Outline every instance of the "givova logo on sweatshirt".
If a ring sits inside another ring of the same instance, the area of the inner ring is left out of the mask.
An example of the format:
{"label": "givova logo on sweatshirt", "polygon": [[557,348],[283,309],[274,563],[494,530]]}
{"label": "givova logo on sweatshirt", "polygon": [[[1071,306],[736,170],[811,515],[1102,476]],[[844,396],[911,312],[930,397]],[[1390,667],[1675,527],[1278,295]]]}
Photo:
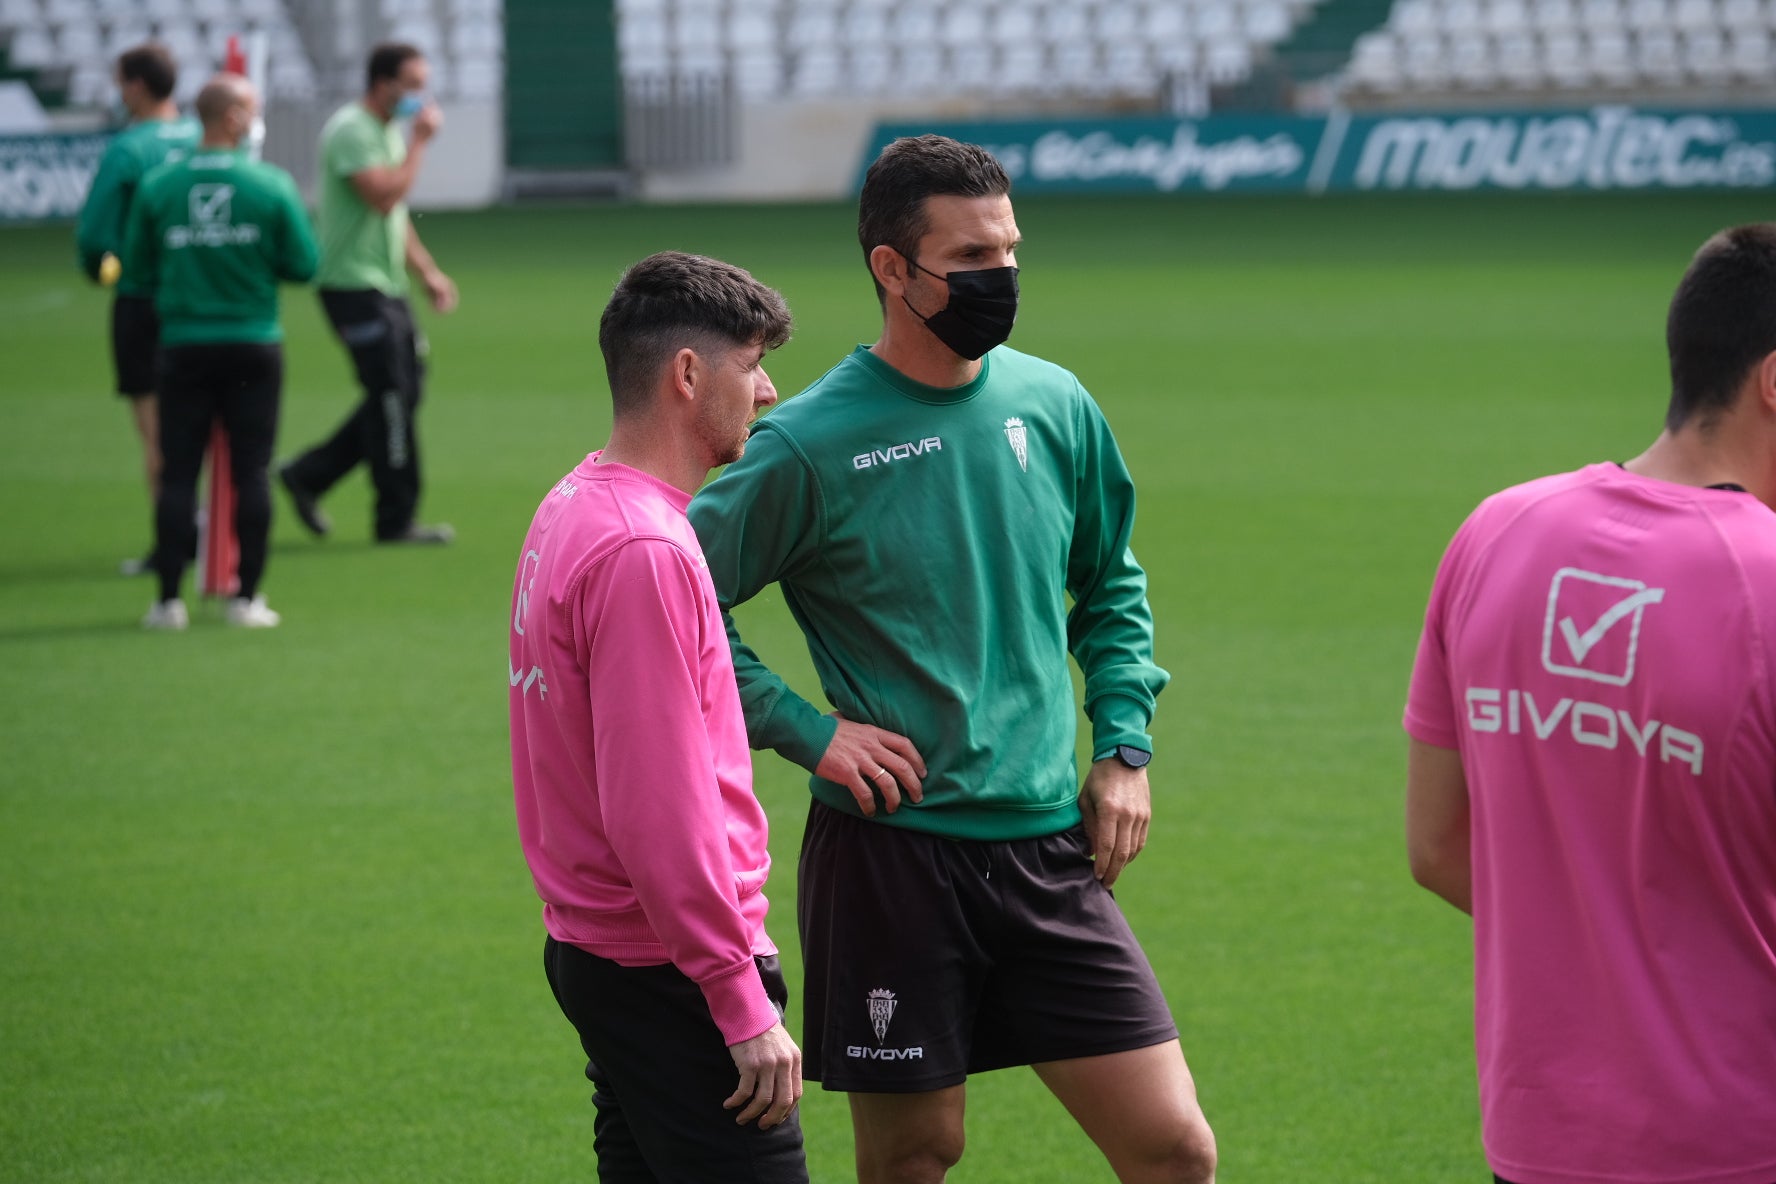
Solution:
{"label": "givova logo on sweatshirt", "polygon": [[232,198],[235,193],[235,186],[225,183],[194,184],[188,195],[188,225],[167,227],[164,238],[168,250],[181,250],[193,247],[224,247],[250,245],[258,242],[261,235],[260,227],[252,223],[232,224]]}
{"label": "givova logo on sweatshirt", "polygon": [[902,443],[857,454],[852,459],[853,469],[864,470],[927,455],[942,450],[941,437],[931,436],[920,440]]}

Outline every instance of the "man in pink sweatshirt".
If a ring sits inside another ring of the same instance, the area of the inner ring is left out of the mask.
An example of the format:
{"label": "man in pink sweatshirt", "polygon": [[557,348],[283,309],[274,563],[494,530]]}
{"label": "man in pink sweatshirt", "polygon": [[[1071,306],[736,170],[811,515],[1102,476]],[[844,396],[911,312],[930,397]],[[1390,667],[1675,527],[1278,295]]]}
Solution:
{"label": "man in pink sweatshirt", "polygon": [[1734,227],[1704,244],[1676,290],[1667,323],[1672,393],[1662,435],[1638,457],[1532,481],[1489,497],[1458,530],[1435,579],[1404,718],[1410,742],[1406,815],[1411,868],[1419,883],[1473,917],[1476,1044],[1484,1148],[1497,1179],[1519,1184],[1772,1184],[1776,1179],[1776,513],[1776,225]]}
{"label": "man in pink sweatshirt", "polygon": [[764,924],[769,861],[766,817],[752,793],[750,756],[726,633],[701,548],[684,512],[709,470],[741,456],[752,417],[777,399],[761,359],[789,337],[791,318],[781,296],[736,267],[699,256],[662,252],[624,274],[601,318],[599,338],[612,394],[613,426],[607,447],[588,456],[542,500],[519,555],[510,628],[510,716],[518,834],[544,908],[546,975],[588,1058],[601,1181],[807,1181],[796,1103],[802,1093],[801,1054],[781,1023],[788,992]]}

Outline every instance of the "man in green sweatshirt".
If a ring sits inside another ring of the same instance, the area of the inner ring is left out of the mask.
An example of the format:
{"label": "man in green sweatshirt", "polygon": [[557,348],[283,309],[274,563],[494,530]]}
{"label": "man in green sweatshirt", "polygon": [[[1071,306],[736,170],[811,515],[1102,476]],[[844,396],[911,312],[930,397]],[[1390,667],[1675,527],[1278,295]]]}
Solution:
{"label": "man in green sweatshirt", "polygon": [[[111,341],[117,392],[129,401],[143,452],[144,468],[151,506],[157,500],[161,467],[155,385],[158,356],[159,323],[153,307],[152,294],[139,277],[120,271],[120,259],[130,209],[143,177],[160,164],[189,150],[199,139],[196,121],[181,118],[172,97],[177,79],[176,63],[164,46],[148,43],[125,51],[116,62],[116,76],[121,99],[132,122],[110,142],[96,172],[77,223],[76,243],[79,266],[90,279],[114,288],[111,322]],[[127,559],[121,567],[128,576],[151,570],[151,557]]]}
{"label": "man in green sweatshirt", "polygon": [[[850,1094],[860,1181],[940,1181],[962,1153],[966,1077],[973,1072],[1030,1064],[1126,1181],[1212,1181],[1217,1155],[1163,993],[1108,888],[1145,843],[1150,812],[1148,724],[1167,674],[1154,664],[1145,575],[1130,551],[1134,486],[1103,414],[1071,372],[1003,346],[1016,319],[1018,234],[1005,173],[987,151],[936,135],[896,140],[870,168],[861,193],[858,234],[883,310],[883,332],[757,426],[744,456],[699,495],[690,509],[728,625],[750,739],[810,769],[813,797],[799,865],[798,910],[806,975],[805,1076]],[[731,609],[776,582],[803,632],[833,714],[824,715],[764,666],[733,630]],[[1069,652],[1083,670],[1094,763],[1079,784]]]}
{"label": "man in green sweatshirt", "polygon": [[162,326],[161,422],[165,466],[157,509],[156,565],[161,589],[143,624],[154,629],[185,629],[189,617],[178,592],[194,545],[196,486],[212,424],[219,419],[228,432],[239,544],[238,593],[224,608],[228,624],[263,629],[280,621],[257,590],[265,567],[271,513],[269,467],[275,440],[283,375],[278,282],[307,282],[318,268],[318,249],[296,186],[288,172],[253,160],[240,150],[258,112],[258,95],[246,78],[223,73],[207,84],[196,100],[204,138],[190,155],[162,166],[145,179],[131,214],[122,266],[153,291]]}

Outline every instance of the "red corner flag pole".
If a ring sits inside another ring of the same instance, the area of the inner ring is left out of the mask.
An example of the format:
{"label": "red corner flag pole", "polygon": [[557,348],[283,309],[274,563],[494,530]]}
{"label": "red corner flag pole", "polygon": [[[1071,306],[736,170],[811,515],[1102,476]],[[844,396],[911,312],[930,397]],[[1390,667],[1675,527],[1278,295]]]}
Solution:
{"label": "red corner flag pole", "polygon": [[[232,476],[228,434],[219,419],[212,426],[209,453],[209,480],[206,521],[202,539],[200,592],[209,597],[232,596],[238,591],[239,544],[235,529],[236,493]],[[229,35],[223,67],[225,71],[246,76],[247,61],[238,36]]]}

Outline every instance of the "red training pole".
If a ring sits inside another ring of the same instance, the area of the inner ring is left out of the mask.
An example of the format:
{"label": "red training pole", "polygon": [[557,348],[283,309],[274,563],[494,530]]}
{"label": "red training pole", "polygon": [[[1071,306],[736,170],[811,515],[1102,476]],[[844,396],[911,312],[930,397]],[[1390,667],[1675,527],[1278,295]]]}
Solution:
{"label": "red training pole", "polygon": [[201,558],[202,564],[201,592],[207,596],[234,596],[238,591],[239,542],[235,531],[236,498],[227,433],[219,419],[213,424],[209,453],[208,518]]}

